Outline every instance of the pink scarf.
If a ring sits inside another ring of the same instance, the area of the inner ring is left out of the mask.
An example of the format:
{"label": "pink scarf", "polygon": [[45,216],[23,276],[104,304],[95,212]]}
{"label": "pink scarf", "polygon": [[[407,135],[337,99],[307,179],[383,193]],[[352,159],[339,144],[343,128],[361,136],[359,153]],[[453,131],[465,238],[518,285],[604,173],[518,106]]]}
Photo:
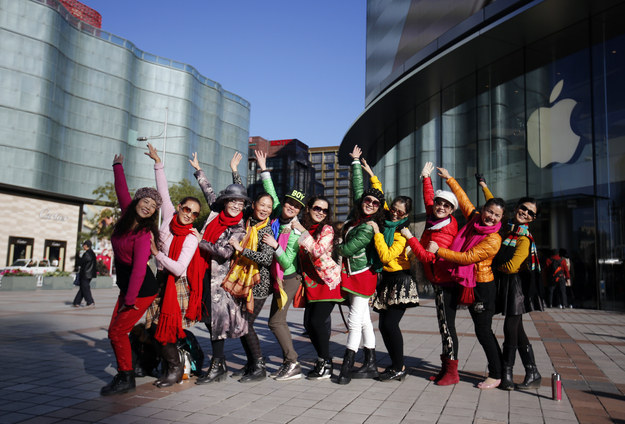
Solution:
{"label": "pink scarf", "polygon": [[[271,274],[274,280],[273,286],[275,291],[279,292],[280,287],[282,284],[284,271],[278,261],[274,258],[273,262],[270,268]],[[290,232],[280,233],[277,239],[279,246],[284,250],[285,250],[289,240]]]}
{"label": "pink scarf", "polygon": [[[448,249],[457,252],[466,252],[475,246],[490,234],[498,232],[501,226],[501,221],[493,226],[486,226],[482,223],[480,214],[476,213],[473,217],[458,233]],[[452,278],[463,286],[471,288],[476,286],[474,269],[476,264],[462,265],[440,259],[447,262],[446,266],[450,271]]]}

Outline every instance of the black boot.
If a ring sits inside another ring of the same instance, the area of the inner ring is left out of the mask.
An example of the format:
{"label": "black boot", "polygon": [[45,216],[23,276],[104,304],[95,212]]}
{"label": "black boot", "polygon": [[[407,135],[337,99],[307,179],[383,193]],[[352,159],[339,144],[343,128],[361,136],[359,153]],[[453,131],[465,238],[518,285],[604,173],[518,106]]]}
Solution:
{"label": "black boot", "polygon": [[134,371],[119,371],[118,373],[109,384],[102,388],[100,392],[102,396],[107,396],[117,394],[121,394],[130,392],[135,391],[136,386],[135,381]]}
{"label": "black boot", "polygon": [[253,361],[249,371],[238,381],[242,383],[258,381],[262,380],[266,378],[266,368],[265,363],[263,358],[258,358]]}
{"label": "black boot", "polygon": [[519,353],[526,372],[525,377],[523,383],[517,385],[516,388],[519,389],[536,389],[540,387],[541,383],[541,376],[537,369],[533,352],[532,346],[528,344],[528,345],[519,347]]}
{"label": "black boot", "polygon": [[503,366],[501,382],[498,387],[503,390],[514,390],[513,374],[513,370],[516,354],[517,346],[510,346],[504,343],[503,350]]}
{"label": "black boot", "polygon": [[245,375],[249,374],[252,367],[252,365],[248,360],[244,366],[244,367],[239,370],[232,373],[231,376],[233,378],[239,378]]}
{"label": "black boot", "polygon": [[159,388],[172,386],[173,384],[180,383],[182,379],[184,368],[181,362],[179,353],[176,344],[172,343],[169,343],[162,346],[162,354],[163,358],[167,363],[167,371],[164,376],[163,376],[154,383]]}
{"label": "black boot", "polygon": [[364,362],[362,366],[357,370],[352,372],[351,376],[353,379],[376,378],[380,375],[379,374],[377,369],[376,360],[375,349],[369,349],[365,347],[364,350]]}
{"label": "black boot", "polygon": [[354,362],[355,352],[350,349],[346,349],[341,367],[340,373],[338,379],[338,384],[345,385],[350,383],[351,379],[351,374],[352,374],[351,370],[353,366]]}
{"label": "black boot", "polygon": [[197,379],[195,384],[199,385],[222,381],[226,379],[227,373],[225,358],[217,358],[213,357],[211,360],[210,367],[207,373],[201,377]]}

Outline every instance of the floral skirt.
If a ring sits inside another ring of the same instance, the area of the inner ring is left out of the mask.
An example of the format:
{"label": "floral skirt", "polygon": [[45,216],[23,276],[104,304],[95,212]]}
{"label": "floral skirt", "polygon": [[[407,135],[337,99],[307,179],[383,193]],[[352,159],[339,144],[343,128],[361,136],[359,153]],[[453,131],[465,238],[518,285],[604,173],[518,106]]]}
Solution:
{"label": "floral skirt", "polygon": [[402,271],[390,272],[383,271],[380,277],[372,304],[374,311],[385,310],[388,306],[397,305],[401,305],[407,307],[414,307],[419,305],[419,299],[417,285],[411,275],[410,270],[400,270]]}
{"label": "floral skirt", "polygon": [[[190,320],[185,317],[189,302],[189,290],[186,276],[180,276],[175,282],[177,296],[179,305],[181,310],[182,320],[182,328],[188,328],[194,325],[197,321]],[[159,291],[159,293],[147,310],[146,313],[146,328],[149,328],[153,325],[158,325],[158,319],[160,315],[163,291]],[[164,285],[162,289],[164,291]]]}

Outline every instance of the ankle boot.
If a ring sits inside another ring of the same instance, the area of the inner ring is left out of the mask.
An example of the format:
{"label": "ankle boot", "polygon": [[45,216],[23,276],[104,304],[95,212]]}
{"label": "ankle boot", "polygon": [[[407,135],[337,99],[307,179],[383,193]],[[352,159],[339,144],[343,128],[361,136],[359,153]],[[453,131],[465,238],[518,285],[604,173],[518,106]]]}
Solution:
{"label": "ankle boot", "polygon": [[250,369],[252,368],[252,364],[248,361],[241,369],[232,373],[231,376],[233,378],[239,378],[245,375],[250,373]]}
{"label": "ankle boot", "polygon": [[448,359],[447,360],[447,365],[445,373],[441,379],[435,384],[443,386],[455,384],[459,383],[458,366],[458,360]]}
{"label": "ankle boot", "polygon": [[102,396],[107,396],[117,394],[121,394],[131,392],[136,389],[134,371],[119,371],[118,373],[109,384],[102,388],[100,392]]}
{"label": "ankle boot", "polygon": [[503,390],[514,390],[513,373],[513,369],[515,361],[517,346],[512,346],[504,343],[503,348],[503,365],[502,376],[501,381],[498,387]]}
{"label": "ankle boot", "polygon": [[256,358],[253,362],[247,373],[243,375],[243,377],[238,381],[242,383],[258,381],[262,380],[266,378],[266,368],[265,363],[263,358]]}
{"label": "ankle boot", "polygon": [[197,385],[207,384],[215,382],[219,382],[225,380],[227,375],[227,370],[225,362],[225,358],[218,358],[212,357],[209,369],[206,374],[196,380]]}
{"label": "ankle boot", "polygon": [[431,381],[437,382],[445,375],[447,366],[448,356],[444,354],[440,354],[441,364],[441,368],[439,372],[436,376],[430,376],[429,379]]}
{"label": "ankle boot", "polygon": [[340,373],[338,379],[338,384],[344,385],[350,383],[351,379],[351,370],[353,366],[354,362],[355,352],[350,349],[346,349],[341,367]]}
{"label": "ankle boot", "polygon": [[528,345],[519,347],[519,353],[526,372],[525,377],[523,383],[517,385],[516,388],[519,389],[536,389],[540,387],[541,383],[541,376],[537,369],[533,352],[532,346],[528,344]]}
{"label": "ankle boot", "polygon": [[167,370],[166,374],[155,382],[155,385],[160,388],[164,387],[168,387],[181,382],[184,370],[176,344],[172,343],[169,343],[162,346],[162,355],[167,363]]}
{"label": "ankle boot", "polygon": [[364,361],[362,366],[357,370],[352,372],[351,376],[353,379],[376,378],[379,376],[376,363],[376,358],[375,349],[371,349],[364,347]]}

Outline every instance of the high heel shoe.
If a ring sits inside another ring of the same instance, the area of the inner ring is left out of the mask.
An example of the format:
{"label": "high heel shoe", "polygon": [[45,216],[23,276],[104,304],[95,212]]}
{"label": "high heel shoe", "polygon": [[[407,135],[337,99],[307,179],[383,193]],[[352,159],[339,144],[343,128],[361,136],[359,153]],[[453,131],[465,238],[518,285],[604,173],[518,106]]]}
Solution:
{"label": "high heel shoe", "polygon": [[403,381],[407,374],[405,367],[401,370],[398,371],[393,369],[389,367],[384,372],[379,375],[379,380],[383,382],[388,382],[394,380]]}

